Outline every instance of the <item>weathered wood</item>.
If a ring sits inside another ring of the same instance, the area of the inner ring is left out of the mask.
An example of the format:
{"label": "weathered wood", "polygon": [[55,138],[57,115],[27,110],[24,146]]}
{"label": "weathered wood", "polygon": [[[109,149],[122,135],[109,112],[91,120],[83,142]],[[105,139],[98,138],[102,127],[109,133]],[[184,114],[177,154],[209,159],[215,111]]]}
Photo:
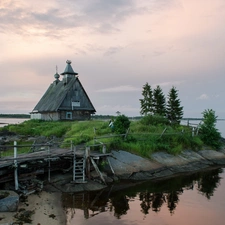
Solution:
{"label": "weathered wood", "polygon": [[105,184],[106,184],[105,180],[102,174],[97,165],[92,157],[90,157],[92,163],[96,171],[99,175],[101,179],[104,183]]}
{"label": "weathered wood", "polygon": [[75,175],[76,161],[76,147],[74,147],[73,152],[73,181],[75,181]]}
{"label": "weathered wood", "polygon": [[6,149],[10,148],[14,148],[16,146],[17,148],[28,147],[38,147],[47,146],[51,146],[54,144],[33,144],[35,145],[0,145],[0,148],[2,148],[4,149],[0,151],[8,150]]}
{"label": "weathered wood", "polygon": [[18,176],[17,163],[17,159],[16,161],[17,155],[17,149],[16,145],[17,147],[17,143],[18,142],[14,141],[14,147],[15,145],[14,150],[14,174],[15,188],[16,192],[18,189],[18,185],[19,187],[18,180]]}
{"label": "weathered wood", "polygon": [[110,161],[108,157],[106,157],[110,168],[113,174],[115,175],[115,173],[113,169]]}
{"label": "weathered wood", "polygon": [[[52,181],[51,180],[51,173],[50,175],[51,171],[51,161],[49,156],[48,159],[48,182]],[[50,149],[48,146],[48,155],[50,155]]]}
{"label": "weathered wood", "polygon": [[[14,168],[16,168],[15,164],[14,166],[15,159],[17,164],[20,168],[20,171],[23,171],[18,178],[18,183],[22,181],[32,179],[30,178],[35,178],[37,174],[42,174],[46,171],[48,175],[48,181],[51,182],[51,172],[55,170],[65,169],[69,167],[68,162],[73,162],[74,155],[79,160],[84,157],[84,160],[77,164],[78,174],[73,180],[73,182],[78,183],[85,182],[85,177],[91,178],[91,157],[98,157],[96,158],[105,157],[111,155],[110,153],[105,154],[97,152],[90,152],[90,146],[85,149],[81,149],[78,145],[78,149],[74,153],[74,149],[59,149],[61,148],[49,149],[44,151],[24,153],[22,154],[0,158],[0,183],[2,183],[15,180],[15,172]],[[17,146],[15,143],[13,146]],[[73,171],[75,174],[77,171]],[[41,173],[38,172],[41,170]],[[16,183],[15,186],[16,189]]]}
{"label": "weathered wood", "polygon": [[160,137],[161,138],[167,129],[168,128],[165,128],[162,133]]}
{"label": "weathered wood", "polygon": [[124,134],[124,139],[126,139],[129,132],[129,128],[128,128],[125,135]]}
{"label": "weathered wood", "polygon": [[91,177],[90,172],[90,147],[86,147],[85,152],[86,164],[86,168],[87,176],[90,180]]}

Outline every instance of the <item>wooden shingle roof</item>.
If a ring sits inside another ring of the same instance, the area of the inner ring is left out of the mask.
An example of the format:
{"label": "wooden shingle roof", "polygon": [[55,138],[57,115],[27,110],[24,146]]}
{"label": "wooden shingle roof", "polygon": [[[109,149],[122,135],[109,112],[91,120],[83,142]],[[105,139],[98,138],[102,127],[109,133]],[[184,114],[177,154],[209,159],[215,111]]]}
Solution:
{"label": "wooden shingle roof", "polygon": [[87,94],[82,85],[77,77],[73,77],[67,85],[66,84],[65,86],[63,81],[59,81],[56,85],[56,82],[53,82],[49,87],[43,96],[37,104],[33,110],[33,112],[40,112],[38,113],[45,112],[51,112],[61,110],[68,110],[68,108],[63,109],[61,106],[66,97],[68,92],[71,91],[73,86],[74,82],[78,82],[86,98],[88,99],[90,107],[86,108],[84,108],[80,107],[79,110],[86,110],[90,111],[94,113],[96,111]]}
{"label": "wooden shingle roof", "polygon": [[[59,80],[59,75],[57,72],[54,76],[56,80],[52,83],[44,94],[31,113],[36,113],[53,112],[67,110],[78,110],[76,111],[84,110],[93,113],[97,112],[96,111],[87,94],[81,83],[76,75],[79,74],[75,72],[71,66],[71,61],[67,60],[67,65],[64,72],[62,73],[63,77],[62,81]],[[72,102],[80,102],[79,106],[74,108],[72,106]]]}

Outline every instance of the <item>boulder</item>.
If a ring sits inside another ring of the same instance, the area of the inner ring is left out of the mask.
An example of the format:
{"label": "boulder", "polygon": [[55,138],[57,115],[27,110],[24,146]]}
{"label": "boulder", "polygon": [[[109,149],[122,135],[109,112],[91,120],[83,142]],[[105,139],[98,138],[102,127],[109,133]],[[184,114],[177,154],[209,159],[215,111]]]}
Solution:
{"label": "boulder", "polygon": [[0,212],[12,212],[17,211],[18,206],[19,202],[19,195],[13,191],[4,190],[0,190]]}

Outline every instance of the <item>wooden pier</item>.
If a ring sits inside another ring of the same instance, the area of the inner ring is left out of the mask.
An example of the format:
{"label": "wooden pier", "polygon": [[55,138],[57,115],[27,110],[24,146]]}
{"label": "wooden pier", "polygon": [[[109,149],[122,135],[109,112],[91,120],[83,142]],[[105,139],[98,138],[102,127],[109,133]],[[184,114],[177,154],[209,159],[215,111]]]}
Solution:
{"label": "wooden pier", "polygon": [[45,150],[40,150],[32,152],[19,154],[17,155],[18,148],[29,147],[26,145],[22,146],[18,146],[16,142],[13,143],[15,144],[10,146],[4,145],[0,145],[0,149],[7,148],[14,148],[14,156],[0,157],[0,183],[10,182],[14,180],[15,186],[15,190],[18,190],[20,181],[29,180],[27,179],[35,178],[37,174],[41,174],[48,173],[48,182],[51,182],[51,172],[58,170],[64,172],[72,172],[73,174],[71,182],[76,183],[82,183],[86,182],[86,178],[90,178],[91,167],[95,169],[103,183],[105,183],[104,178],[98,168],[97,163],[99,160],[104,158],[107,159],[107,157],[112,155],[109,153],[103,153],[94,151],[90,151],[90,147],[80,146],[73,146],[69,149],[59,148],[52,148],[50,144],[42,144],[38,146],[45,146]]}

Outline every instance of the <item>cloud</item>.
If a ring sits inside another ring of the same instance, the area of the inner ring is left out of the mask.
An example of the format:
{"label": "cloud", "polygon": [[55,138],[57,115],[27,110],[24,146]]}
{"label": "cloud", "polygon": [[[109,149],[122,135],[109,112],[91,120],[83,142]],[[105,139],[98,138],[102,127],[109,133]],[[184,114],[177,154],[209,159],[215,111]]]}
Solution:
{"label": "cloud", "polygon": [[165,87],[172,86],[170,87],[174,86],[179,85],[185,82],[185,80],[180,80],[182,81],[175,81],[165,82],[157,84],[154,84],[154,86],[157,86],[158,85],[162,87]]}
{"label": "cloud", "polygon": [[85,0],[80,0],[81,4],[80,10],[81,10],[86,19],[90,20],[91,18],[92,22],[101,22],[105,23],[105,21],[118,22],[123,20],[128,16],[132,15],[136,10],[135,5],[135,1],[133,0],[128,0],[130,1],[124,0],[116,0],[112,1],[98,0],[91,0],[93,1]]}
{"label": "cloud", "polygon": [[118,47],[120,46],[116,47],[112,47],[108,48],[106,52],[105,51],[104,56],[110,56],[119,52],[124,48],[122,47]]}
{"label": "cloud", "polygon": [[209,96],[207,94],[203,94],[201,95],[196,99],[201,100],[208,100],[209,98]]}
{"label": "cloud", "polygon": [[120,32],[120,29],[117,28],[113,26],[109,23],[103,23],[101,24],[94,30],[102,34],[116,33]]}
{"label": "cloud", "polygon": [[[37,102],[54,80],[55,68],[57,64],[60,73],[64,71],[66,59],[72,59],[74,71],[78,72],[82,83],[89,94],[97,110],[106,104],[110,104],[109,109],[115,106],[115,111],[130,110],[129,106],[124,106],[129,102],[133,108],[138,107],[143,84],[147,82],[153,86],[160,85],[166,94],[172,86],[178,87],[180,97],[185,108],[195,109],[202,112],[206,106],[220,111],[223,106],[223,97],[225,93],[224,85],[225,80],[224,73],[225,67],[224,62],[225,54],[223,50],[225,46],[224,37],[224,0],[213,1],[175,0],[90,0],[54,0],[42,1],[12,0],[0,0],[0,33],[1,51],[4,56],[0,58],[0,63],[2,76],[0,92],[0,100],[5,102],[0,109],[6,110],[6,101],[12,103],[12,109],[16,110],[14,102],[32,101]],[[25,104],[31,111],[34,106]],[[221,97],[215,97],[217,93]],[[129,113],[134,115],[135,111]]]}
{"label": "cloud", "polygon": [[57,38],[63,37],[63,33],[69,30],[74,30],[81,27],[91,29],[96,32],[103,33],[117,32],[120,30],[115,27],[115,23],[125,20],[126,16],[133,15],[135,9],[133,1],[119,0],[110,1],[100,0],[87,1],[87,0],[73,2],[66,0],[61,1],[53,0],[47,1],[40,4],[28,4],[25,0],[21,0],[16,2],[18,3],[13,5],[13,1],[5,2],[0,9],[0,21],[1,19],[0,30],[3,32],[10,27],[11,32],[21,35],[42,35],[51,37],[56,35],[57,31],[61,30],[60,34]]}
{"label": "cloud", "polygon": [[140,88],[137,88],[133,86],[129,85],[125,85],[123,86],[111,87],[103,89],[97,90],[97,92],[111,92],[109,93],[118,92],[133,92],[140,91]]}
{"label": "cloud", "polygon": [[[135,0],[115,0],[111,1],[101,0],[79,0],[75,1],[67,0],[51,0],[40,3],[36,2],[31,4],[25,0],[12,1],[8,0],[9,1],[4,1],[0,7],[0,18],[1,22],[0,27],[1,32],[10,32],[6,29],[9,28],[11,33],[15,33],[19,35],[24,35],[52,37],[60,39],[68,35],[68,31],[77,31],[80,29],[84,29],[90,33],[90,31],[101,34],[116,33],[122,30],[116,27],[119,26],[129,18],[134,17],[138,15],[149,14],[149,11],[154,14],[169,7],[174,4],[175,0],[158,0],[144,1],[141,3]],[[158,52],[155,53],[157,56]]]}

